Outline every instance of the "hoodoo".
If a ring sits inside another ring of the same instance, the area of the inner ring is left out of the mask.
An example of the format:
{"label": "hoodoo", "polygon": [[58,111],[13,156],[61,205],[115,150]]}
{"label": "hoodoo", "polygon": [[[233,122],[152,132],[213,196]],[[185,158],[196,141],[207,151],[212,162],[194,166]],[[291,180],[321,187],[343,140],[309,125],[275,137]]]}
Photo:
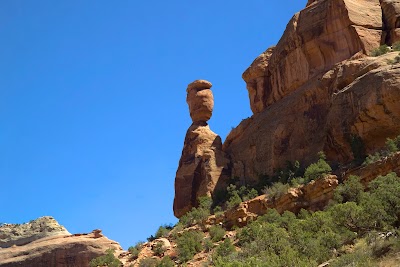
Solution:
{"label": "hoodoo", "polygon": [[193,122],[186,134],[184,145],[175,180],[175,188],[174,213],[177,218],[181,217],[193,207],[197,206],[198,198],[202,196],[211,196],[215,189],[222,181],[228,166],[228,161],[222,149],[222,143],[221,139],[218,135],[211,131],[207,122],[211,118],[214,104],[213,95],[211,90],[212,84],[204,80],[197,80],[187,86],[187,101],[191,117]]}

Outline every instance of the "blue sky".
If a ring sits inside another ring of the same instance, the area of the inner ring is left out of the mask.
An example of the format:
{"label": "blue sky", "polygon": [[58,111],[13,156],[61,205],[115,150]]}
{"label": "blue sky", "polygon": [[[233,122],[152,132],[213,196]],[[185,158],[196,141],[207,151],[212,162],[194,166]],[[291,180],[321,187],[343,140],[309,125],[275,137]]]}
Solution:
{"label": "blue sky", "polygon": [[306,0],[254,1],[170,1],[40,0],[36,1],[18,0],[2,0],[0,4],[0,115],[0,198],[3,204],[0,213],[0,222],[21,223],[46,215],[52,215],[72,233],[89,232],[99,227],[106,236],[119,242],[125,248],[155,233],[159,225],[177,222],[172,211],[175,173],[182,150],[185,133],[191,123],[185,97],[187,84],[197,79],[206,79],[212,82],[215,101],[213,117],[209,122],[211,129],[224,139],[231,129],[251,114],[246,88],[241,76],[244,71],[259,54],[278,41],[292,15],[305,6]]}

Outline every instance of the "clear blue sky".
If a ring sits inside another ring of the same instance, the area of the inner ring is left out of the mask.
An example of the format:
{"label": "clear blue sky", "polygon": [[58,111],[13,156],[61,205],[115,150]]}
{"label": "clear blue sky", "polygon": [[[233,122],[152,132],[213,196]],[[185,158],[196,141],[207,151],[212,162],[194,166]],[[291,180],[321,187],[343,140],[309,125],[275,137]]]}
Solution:
{"label": "clear blue sky", "polygon": [[52,215],[72,233],[88,232],[99,227],[106,236],[119,242],[125,248],[153,234],[160,224],[176,223],[172,210],[175,174],[183,145],[185,133],[191,122],[185,98],[187,84],[196,79],[206,79],[212,82],[215,101],[214,113],[210,123],[211,128],[224,139],[232,127],[251,114],[247,92],[241,74],[261,52],[278,41],[292,15],[305,6],[307,0],[199,1],[172,1],[38,0],[1,0],[0,5],[0,194],[1,201],[0,222],[21,223],[46,215]]}

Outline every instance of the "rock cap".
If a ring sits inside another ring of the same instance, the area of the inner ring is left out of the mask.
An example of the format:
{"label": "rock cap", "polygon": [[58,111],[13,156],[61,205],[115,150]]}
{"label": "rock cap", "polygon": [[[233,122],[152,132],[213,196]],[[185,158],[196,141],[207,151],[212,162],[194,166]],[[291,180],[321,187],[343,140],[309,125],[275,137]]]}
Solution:
{"label": "rock cap", "polygon": [[189,84],[186,91],[189,92],[190,90],[194,90],[194,89],[198,91],[200,90],[209,89],[212,87],[212,83],[206,80],[195,80],[195,81]]}

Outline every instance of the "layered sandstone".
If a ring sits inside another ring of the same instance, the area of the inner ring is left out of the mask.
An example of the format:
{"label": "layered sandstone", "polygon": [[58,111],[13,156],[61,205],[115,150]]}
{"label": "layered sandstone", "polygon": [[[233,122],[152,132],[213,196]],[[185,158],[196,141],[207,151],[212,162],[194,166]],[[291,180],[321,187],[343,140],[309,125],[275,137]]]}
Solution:
{"label": "layered sandstone", "polygon": [[45,216],[29,222],[30,223],[18,224],[4,224],[0,226],[0,248],[6,248],[15,245],[19,246],[24,245],[39,239],[52,236],[65,235],[71,235],[68,231],[53,218],[49,216]]}
{"label": "layered sandstone", "polygon": [[352,56],[360,51],[366,54],[380,45],[382,35],[382,11],[378,0],[323,0],[312,3],[310,1],[308,7],[295,15],[289,23],[281,39],[273,49],[269,49],[256,59],[243,75],[249,93],[250,103],[253,113],[258,113],[294,91],[319,74],[330,69],[333,65]]}
{"label": "layered sandstone", "polygon": [[[95,230],[91,233],[87,234],[79,234],[71,235],[51,217],[45,217],[20,226],[19,231],[16,227],[12,233],[18,237],[20,233],[23,238],[10,237],[11,235],[7,230],[7,244],[15,243],[7,247],[3,246],[0,250],[0,267],[6,267],[29,266],[42,267],[69,267],[73,266],[88,267],[91,259],[105,254],[106,249],[114,249],[117,256],[123,250],[117,242],[110,240],[101,233],[101,230]],[[41,233],[40,237],[37,233]],[[23,242],[17,240],[25,240]],[[32,236],[29,236],[29,231]],[[8,224],[7,227],[12,226]],[[47,234],[44,233],[48,230]]]}
{"label": "layered sandstone", "polygon": [[193,123],[189,128],[186,134],[181,157],[176,175],[175,182],[174,214],[178,218],[182,216],[192,208],[197,206],[199,197],[204,196],[211,196],[216,187],[220,186],[228,166],[228,161],[222,149],[222,143],[221,138],[210,129],[207,123],[212,114],[213,106],[213,96],[211,90],[211,83],[204,80],[197,80],[189,85],[187,89],[187,101],[190,113]]}

